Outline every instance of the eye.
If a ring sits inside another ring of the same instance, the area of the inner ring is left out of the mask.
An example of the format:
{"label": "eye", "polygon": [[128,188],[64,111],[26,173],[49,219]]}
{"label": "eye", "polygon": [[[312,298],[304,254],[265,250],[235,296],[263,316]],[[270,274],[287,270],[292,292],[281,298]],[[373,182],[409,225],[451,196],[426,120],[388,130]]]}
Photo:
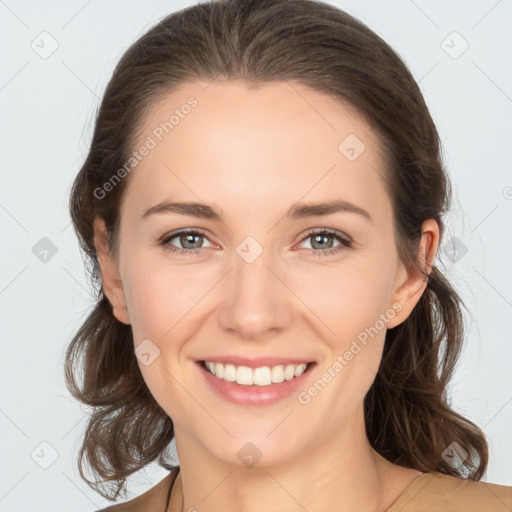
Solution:
{"label": "eye", "polygon": [[[206,236],[202,231],[196,230],[184,230],[169,234],[160,239],[159,244],[171,252],[176,253],[190,255],[201,255],[204,251],[205,248],[201,247],[203,240],[207,240]],[[176,238],[183,248],[177,247],[169,243]]]}
{"label": "eye", "polygon": [[[205,239],[208,240],[205,234],[200,230],[183,230],[166,235],[159,240],[159,245],[163,246],[168,251],[179,254],[184,254],[189,256],[200,255],[204,254],[205,247],[201,247]],[[349,237],[333,230],[325,229],[313,229],[308,232],[306,237],[301,240],[303,242],[309,239],[313,240],[313,248],[309,251],[316,256],[326,256],[336,254],[348,248],[352,247],[352,242]],[[333,247],[332,243],[325,243],[329,239],[333,239],[338,241],[339,245]],[[182,247],[177,247],[170,242],[176,238]]]}
{"label": "eye", "polygon": [[[313,239],[313,248],[309,251],[316,256],[326,256],[335,254],[352,247],[352,242],[349,237],[333,230],[327,229],[322,229],[320,230],[316,229],[308,232],[306,237],[301,240],[303,242],[309,239]],[[324,242],[329,239],[334,239],[340,242],[339,245],[334,247],[331,244]],[[320,248],[320,250],[315,250],[315,246]]]}

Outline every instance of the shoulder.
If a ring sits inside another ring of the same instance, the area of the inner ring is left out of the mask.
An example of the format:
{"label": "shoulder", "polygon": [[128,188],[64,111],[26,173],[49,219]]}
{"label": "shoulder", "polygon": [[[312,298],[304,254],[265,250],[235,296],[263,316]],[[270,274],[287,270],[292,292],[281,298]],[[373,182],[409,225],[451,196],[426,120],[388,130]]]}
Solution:
{"label": "shoulder", "polygon": [[464,479],[436,472],[431,472],[418,476],[388,510],[388,512],[398,511],[403,512],[442,511],[465,511],[506,512],[512,510],[512,487],[479,481]]}
{"label": "shoulder", "polygon": [[154,486],[142,494],[126,502],[112,505],[95,512],[163,512],[166,502],[170,486],[174,482],[177,472],[173,471]]}

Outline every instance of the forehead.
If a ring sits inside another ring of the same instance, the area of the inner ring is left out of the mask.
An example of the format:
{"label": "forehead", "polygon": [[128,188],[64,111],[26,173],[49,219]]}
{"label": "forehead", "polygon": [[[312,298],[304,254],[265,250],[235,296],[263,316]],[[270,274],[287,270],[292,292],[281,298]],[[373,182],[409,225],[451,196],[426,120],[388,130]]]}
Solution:
{"label": "forehead", "polygon": [[384,166],[379,138],[356,109],[323,93],[294,82],[270,82],[258,88],[250,88],[244,81],[223,82],[195,82],[184,84],[178,89],[160,98],[146,113],[140,128],[134,150],[150,146],[133,171],[124,202],[130,202],[134,214],[140,215],[143,209],[169,197],[220,204],[227,201],[235,208],[242,208],[246,212],[258,212],[282,204],[286,206],[299,200],[332,199],[339,197],[352,202],[374,203],[376,209],[384,191],[380,177]]}

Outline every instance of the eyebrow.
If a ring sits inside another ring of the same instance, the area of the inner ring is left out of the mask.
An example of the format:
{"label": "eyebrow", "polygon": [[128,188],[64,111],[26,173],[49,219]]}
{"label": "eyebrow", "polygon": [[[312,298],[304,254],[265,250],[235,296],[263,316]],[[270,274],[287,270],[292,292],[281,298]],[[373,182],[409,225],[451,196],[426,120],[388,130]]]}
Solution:
{"label": "eyebrow", "polygon": [[[320,203],[299,203],[294,205],[286,212],[285,217],[291,219],[298,219],[316,216],[322,216],[340,212],[356,213],[366,218],[369,222],[373,222],[371,215],[365,210],[352,203],[345,200],[334,200]],[[152,215],[166,213],[173,213],[207,219],[216,220],[223,220],[223,214],[211,206],[202,203],[192,202],[177,202],[163,201],[145,210],[140,217],[141,220],[147,218]]]}

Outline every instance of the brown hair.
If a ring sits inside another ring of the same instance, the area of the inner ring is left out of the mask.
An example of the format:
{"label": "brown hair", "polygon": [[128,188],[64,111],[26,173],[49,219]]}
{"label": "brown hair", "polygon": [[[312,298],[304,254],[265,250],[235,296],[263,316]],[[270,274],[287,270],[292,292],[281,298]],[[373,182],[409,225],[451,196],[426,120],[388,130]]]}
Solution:
{"label": "brown hair", "polygon": [[[434,471],[475,480],[482,478],[489,460],[485,434],[473,423],[453,410],[447,402],[446,388],[454,370],[463,342],[463,302],[435,265],[428,276],[416,258],[423,220],[433,218],[444,232],[442,219],[450,204],[450,185],[441,161],[439,136],[418,86],[403,61],[381,38],[359,21],[333,6],[314,0],[217,0],[189,7],[164,18],[130,46],[116,66],[98,111],[90,151],[72,186],[69,206],[74,227],[88,262],[93,285],[98,285],[96,305],[71,341],[65,355],[66,384],[74,397],[93,408],[80,452],[78,468],[86,483],[110,500],[116,500],[128,476],[158,458],[158,464],[170,470],[176,468],[166,460],[166,450],[174,437],[173,422],[151,395],[143,379],[135,357],[131,326],[117,321],[101,287],[101,274],[94,244],[93,220],[98,216],[106,222],[111,253],[118,258],[119,205],[131,175],[119,181],[108,193],[108,200],[102,200],[97,193],[129,159],[146,112],[159,99],[186,82],[199,79],[223,81],[241,79],[252,87],[270,81],[293,80],[355,107],[378,134],[387,158],[385,184],[393,205],[395,240],[398,254],[408,269],[416,269],[429,279],[427,288],[406,321],[387,331],[382,361],[374,382],[363,401],[368,439],[376,451],[393,463],[425,472]],[[463,464],[452,468],[441,455],[452,442],[457,442],[470,454]],[[98,480],[89,482],[81,468],[85,456]],[[115,492],[102,492],[100,483],[114,485]],[[81,384],[76,383],[79,372],[82,376]]]}

